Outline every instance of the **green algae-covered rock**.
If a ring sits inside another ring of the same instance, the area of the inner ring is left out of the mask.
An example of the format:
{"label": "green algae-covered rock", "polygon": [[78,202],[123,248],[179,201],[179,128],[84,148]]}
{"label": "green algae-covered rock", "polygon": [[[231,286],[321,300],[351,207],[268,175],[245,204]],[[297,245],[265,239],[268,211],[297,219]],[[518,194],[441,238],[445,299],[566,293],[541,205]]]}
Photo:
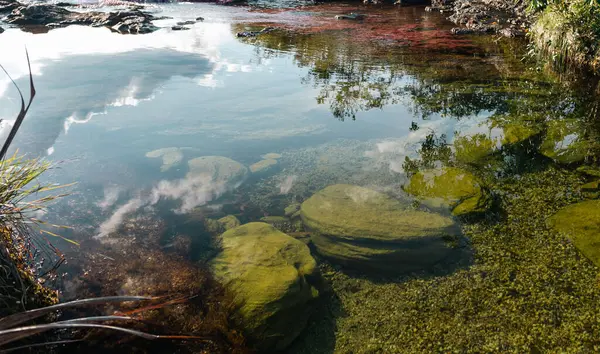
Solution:
{"label": "green algae-covered rock", "polygon": [[540,152],[544,155],[560,163],[567,164],[579,162],[583,161],[590,152],[592,146],[591,142],[584,139],[582,133],[579,122],[575,120],[556,120],[548,123],[548,126],[545,138],[540,147]]}
{"label": "green algae-covered rock", "polygon": [[600,167],[594,166],[584,165],[577,168],[576,171],[582,174],[589,176],[596,177],[600,177]]}
{"label": "green algae-covered rock", "polygon": [[283,210],[286,217],[293,217],[300,209],[301,204],[296,202],[291,204]]}
{"label": "green algae-covered rock", "polygon": [[548,226],[572,240],[573,244],[589,259],[595,264],[600,267],[600,200],[590,200],[570,205],[560,210],[547,220]]}
{"label": "green algae-covered rock", "polygon": [[454,140],[455,157],[457,161],[469,164],[474,164],[479,162],[493,153],[497,144],[484,134],[475,134],[477,135],[460,137]]}
{"label": "green algae-covered rock", "polygon": [[311,230],[311,238],[319,253],[339,263],[364,270],[378,270],[398,273],[423,269],[440,261],[450,254],[451,248],[445,240],[459,235],[459,231],[452,219],[438,214],[414,210],[410,206],[376,191],[358,186],[338,184],[330,186],[318,192],[301,205],[301,215],[305,225]]}
{"label": "green algae-covered rock", "polygon": [[313,286],[318,274],[316,263],[305,244],[279,231],[265,223],[249,223],[227,231],[221,237],[222,250],[211,262],[211,267],[216,277],[232,292],[235,302],[239,305],[238,314],[247,335],[254,341],[261,352],[266,352],[283,349],[291,343],[304,328],[310,313],[309,301],[318,296],[318,292]]}
{"label": "green algae-covered rock", "polygon": [[238,219],[238,218],[233,215],[228,215],[224,217],[217,220],[223,226],[224,230],[227,230],[232,229],[241,225],[241,223]]}
{"label": "green algae-covered rock", "polygon": [[502,140],[502,145],[512,144],[516,144],[524,141],[539,133],[539,129],[536,129],[527,125],[512,123],[514,124],[508,124],[503,127],[503,132],[504,134]]}
{"label": "green algae-covered rock", "polygon": [[412,176],[408,184],[404,186],[404,190],[416,197],[429,207],[435,209],[440,209],[451,210],[453,215],[458,216],[465,215],[471,213],[487,211],[491,205],[491,200],[488,194],[483,190],[480,182],[474,175],[467,171],[452,167],[443,167],[443,168],[421,171]]}
{"label": "green algae-covered rock", "polygon": [[247,168],[240,163],[226,157],[216,156],[204,156],[189,160],[188,163],[189,169],[188,178],[196,178],[201,177],[207,179],[207,183],[209,182],[225,188],[232,188],[236,187],[243,182],[248,172]]}
{"label": "green algae-covered rock", "polygon": [[269,171],[273,168],[279,163],[276,159],[266,159],[251,165],[250,167],[250,171],[255,174],[261,173],[265,173]]}

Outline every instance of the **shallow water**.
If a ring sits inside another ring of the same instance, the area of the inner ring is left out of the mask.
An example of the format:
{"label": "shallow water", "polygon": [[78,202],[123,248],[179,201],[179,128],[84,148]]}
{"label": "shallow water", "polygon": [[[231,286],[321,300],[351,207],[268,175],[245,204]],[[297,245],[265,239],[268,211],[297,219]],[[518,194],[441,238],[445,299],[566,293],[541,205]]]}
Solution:
{"label": "shallow water", "polygon": [[[596,103],[587,83],[572,87],[562,86],[555,78],[521,62],[525,47],[519,41],[497,41],[481,37],[451,37],[449,24],[438,14],[424,12],[423,8],[367,8],[360,5],[330,5],[308,6],[293,10],[228,7],[200,4],[157,5],[153,12],[174,18],[155,22],[162,29],[152,34],[136,36],[120,35],[105,29],[72,26],[37,35],[10,28],[0,36],[0,60],[22,89],[27,86],[23,44],[29,49],[38,96],[14,143],[20,153],[45,157],[58,164],[43,180],[63,184],[78,182],[68,190],[72,195],[52,206],[44,217],[56,223],[73,227],[61,234],[82,243],[93,239],[100,243],[139,224],[141,238],[153,221],[162,224],[161,244],[169,249],[181,233],[192,239],[191,260],[203,259],[207,244],[193,239],[203,232],[201,220],[235,214],[243,223],[282,213],[290,202],[302,202],[327,185],[350,183],[381,191],[401,200],[413,200],[401,188],[416,171],[445,166],[457,166],[474,174],[497,201],[481,222],[460,219],[464,235],[471,238],[478,258],[491,245],[476,238],[490,232],[492,225],[510,225],[503,217],[521,212],[502,205],[508,194],[520,198],[530,192],[508,190],[509,180],[556,169],[571,176],[573,168],[583,163],[594,164],[596,153]],[[337,331],[326,320],[315,318],[316,328],[326,328],[316,343],[301,339],[294,349],[300,352],[360,350],[360,340],[369,341],[370,350],[390,352],[400,350],[393,334],[374,331],[378,320],[387,331],[393,322],[380,307],[396,294],[406,300],[411,288],[423,285],[418,278],[402,278],[406,285],[393,275],[394,280],[372,282],[360,274],[354,278],[323,261],[323,269],[347,314],[340,316]],[[276,168],[224,187],[189,174],[187,161],[200,156],[224,156],[249,167],[268,153],[281,154]],[[575,121],[548,143],[555,151],[567,150],[580,140],[587,142],[583,157],[570,165],[554,163],[543,150],[550,119]],[[585,183],[582,176],[556,183],[557,191],[532,191],[536,199],[545,193],[556,193],[557,197],[533,202],[548,213],[567,203],[583,199],[577,185],[568,193],[568,182]],[[6,78],[0,81],[0,112],[4,135],[18,110],[17,92]],[[367,13],[367,19],[360,23],[332,20],[333,15],[350,12]],[[236,38],[236,33],[268,26],[279,29],[255,38]],[[170,25],[201,16],[205,18],[186,31],[171,31]],[[580,258],[576,263],[583,279],[589,279],[595,271]],[[463,271],[431,291],[465,285],[459,281]],[[480,270],[477,257],[453,266]],[[433,273],[441,277],[457,269],[449,266]],[[56,241],[68,255],[72,246]],[[78,278],[76,259],[72,273],[68,277]],[[361,336],[352,331],[367,325]],[[587,288],[588,295],[598,297],[598,293]],[[533,235],[540,229],[524,227]],[[166,158],[158,150],[168,148]],[[436,211],[448,216],[450,210]]]}

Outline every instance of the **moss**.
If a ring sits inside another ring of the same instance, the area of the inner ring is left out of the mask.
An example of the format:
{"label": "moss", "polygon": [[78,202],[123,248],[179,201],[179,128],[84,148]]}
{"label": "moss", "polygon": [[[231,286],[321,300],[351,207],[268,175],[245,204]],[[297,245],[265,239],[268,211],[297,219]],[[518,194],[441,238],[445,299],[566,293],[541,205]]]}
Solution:
{"label": "moss", "polygon": [[236,302],[239,307],[238,312],[245,329],[261,350],[282,350],[296,337],[305,326],[309,313],[308,302],[314,298],[318,292],[311,284],[318,274],[318,270],[307,246],[303,243],[279,231],[265,223],[250,223],[227,231],[221,237],[222,250],[211,263],[214,274],[234,293]]}
{"label": "moss", "polygon": [[527,125],[521,124],[516,124],[506,124],[503,128],[504,135],[502,139],[502,145],[515,144],[524,141],[539,133],[539,130]]}
{"label": "moss", "polygon": [[576,171],[587,176],[600,177],[600,168],[599,168],[595,166],[584,165],[577,168]]}
{"label": "moss", "polygon": [[483,212],[490,208],[491,204],[491,200],[487,192],[482,188],[481,183],[474,175],[467,171],[452,167],[445,167],[438,169],[421,171],[413,175],[408,184],[403,187],[405,191],[415,196],[427,206],[434,209],[451,210],[452,214],[457,216]]}
{"label": "moss", "polygon": [[567,206],[548,219],[548,225],[573,241],[574,245],[588,258],[596,265],[600,266],[600,200],[590,200]]}
{"label": "moss", "polygon": [[455,158],[458,162],[465,164],[476,164],[481,161],[486,157],[493,153],[496,147],[496,143],[484,134],[475,134],[477,135],[459,137],[454,140]]}
{"label": "moss", "polygon": [[560,163],[567,164],[581,162],[591,153],[592,143],[585,138],[583,129],[581,127],[581,122],[574,119],[566,119],[562,120],[555,120],[548,122],[548,126],[545,138],[540,147],[540,152],[544,155]]}
{"label": "moss", "polygon": [[447,235],[457,236],[459,232],[452,219],[433,213],[413,210],[410,206],[376,191],[361,187],[349,185],[332,185],[318,192],[302,204],[301,211],[302,220],[311,232],[311,239],[320,254],[340,264],[363,271],[381,271],[399,273],[426,268],[448,256],[453,249],[444,241]]}
{"label": "moss", "polygon": [[505,214],[501,219],[484,219],[462,226],[474,250],[474,260],[471,266],[449,274],[425,278],[413,277],[401,277],[395,282],[384,282],[354,277],[324,264],[322,270],[333,290],[327,310],[304,343],[308,346],[333,325],[335,335],[330,352],[340,353],[369,351],[387,353],[459,353],[500,352],[505,353],[558,352],[571,353],[598,352],[600,340],[596,334],[600,329],[596,316],[600,311],[600,289],[598,285],[598,268],[581,256],[576,248],[561,235],[547,228],[545,220],[562,207],[578,201],[580,197],[573,188],[581,182],[573,173],[551,168],[543,172],[525,173],[518,177],[499,180],[493,187],[500,195],[499,204]]}
{"label": "moss", "polygon": [[232,229],[241,225],[241,223],[238,219],[238,218],[233,215],[228,215],[224,217],[218,220],[218,221],[223,227],[225,231],[231,229]]}
{"label": "moss", "polygon": [[286,217],[291,217],[299,211],[300,209],[301,204],[299,203],[294,202],[285,208],[284,213]]}
{"label": "moss", "polygon": [[340,184],[327,187],[314,195],[303,203],[301,209],[301,215],[306,225],[311,229],[325,235],[336,235],[342,239],[353,241],[372,241],[401,242],[405,239],[416,237],[417,238],[436,237],[447,233],[456,234],[456,226],[452,220],[437,214],[416,210],[412,210],[409,206],[376,191],[358,186]]}

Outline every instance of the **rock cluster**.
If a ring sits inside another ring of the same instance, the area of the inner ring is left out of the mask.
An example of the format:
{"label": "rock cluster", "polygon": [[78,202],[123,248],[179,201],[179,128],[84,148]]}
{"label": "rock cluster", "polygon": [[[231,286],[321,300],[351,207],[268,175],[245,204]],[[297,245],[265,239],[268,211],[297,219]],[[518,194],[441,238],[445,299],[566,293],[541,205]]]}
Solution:
{"label": "rock cluster", "polygon": [[138,8],[132,8],[128,10],[115,12],[100,12],[96,11],[84,12],[79,12],[71,11],[62,6],[51,4],[32,4],[26,5],[13,0],[0,0],[0,14],[9,13],[4,20],[8,23],[24,27],[29,26],[44,26],[50,28],[64,27],[71,25],[82,25],[96,27],[107,27],[117,32],[125,34],[142,34],[152,32],[159,29],[151,23],[156,18],[152,15],[142,11]]}
{"label": "rock cluster", "polygon": [[520,0],[516,2],[511,0],[433,0],[431,6],[426,8],[429,11],[439,11],[443,13],[450,13],[449,20],[456,24],[462,26],[452,29],[452,33],[457,34],[465,34],[496,33],[508,37],[512,37],[523,36],[530,23],[530,19],[526,11],[527,2]]}

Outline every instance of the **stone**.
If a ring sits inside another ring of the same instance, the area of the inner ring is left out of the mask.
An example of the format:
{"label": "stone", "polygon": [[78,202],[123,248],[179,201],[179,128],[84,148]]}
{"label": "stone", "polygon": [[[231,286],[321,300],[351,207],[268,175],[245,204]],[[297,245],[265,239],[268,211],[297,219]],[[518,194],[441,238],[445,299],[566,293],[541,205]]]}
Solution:
{"label": "stone", "polygon": [[547,220],[548,226],[571,240],[576,248],[596,265],[600,267],[600,200],[589,200],[567,206],[561,209]]}
{"label": "stone", "polygon": [[301,205],[300,203],[293,203],[284,209],[284,215],[287,217],[291,217],[295,215],[300,209]]}
{"label": "stone", "polygon": [[233,215],[228,215],[224,217],[217,220],[223,227],[225,231],[235,228],[241,225],[241,223],[238,218]]}
{"label": "stone", "polygon": [[340,20],[361,20],[365,19],[366,16],[361,14],[353,13],[349,13],[351,14],[343,15],[337,15],[336,14],[335,19]]}
{"label": "stone", "polygon": [[469,136],[457,137],[453,144],[455,152],[455,157],[457,161],[467,164],[476,164],[482,161],[494,152],[496,145],[497,144],[484,134],[475,134],[477,135]]}
{"label": "stone", "polygon": [[581,162],[590,154],[591,150],[592,144],[584,138],[581,130],[580,123],[576,119],[570,120],[559,120],[549,121],[545,137],[540,147],[540,151],[543,155],[548,157],[561,164],[569,164]]}
{"label": "stone", "polygon": [[503,133],[502,144],[505,145],[512,144],[516,144],[524,141],[530,138],[539,133],[539,130],[529,126],[518,124],[508,124],[503,127]]}
{"label": "stone", "polygon": [[196,21],[188,20],[187,21],[183,21],[175,23],[178,25],[176,26],[179,26],[193,25],[197,22]]}
{"label": "stone", "polygon": [[230,189],[237,188],[245,179],[248,173],[247,168],[238,162],[226,157],[218,156],[204,156],[189,160],[188,163],[189,171],[187,177],[190,178],[204,177],[210,182],[224,189]]}
{"label": "stone", "polygon": [[474,175],[467,171],[458,168],[450,167],[441,167],[443,168],[421,171],[413,175],[407,184],[402,188],[408,193],[414,196],[424,204],[430,208],[437,210],[444,211],[450,210],[453,215],[458,216],[474,213],[479,213],[487,211],[491,206],[491,199],[479,180]]}
{"label": "stone", "polygon": [[1,26],[0,29],[0,33],[3,33],[5,31]]}
{"label": "stone", "polygon": [[176,25],[178,26],[173,26],[172,25],[171,30],[175,31],[179,31],[190,30],[190,28],[184,26]]}
{"label": "stone", "polygon": [[[93,11],[81,12],[71,11],[63,7],[52,4],[33,4],[27,5],[19,4],[6,18],[7,23],[23,26],[45,26],[49,28],[65,27],[71,25],[83,25],[95,27],[107,27],[120,33],[135,34],[140,34],[149,33],[159,29],[151,23],[155,17],[138,9],[133,9],[124,11],[110,12],[103,12]],[[0,9],[2,9],[2,3],[0,3]]]}
{"label": "stone", "polygon": [[263,155],[262,154],[261,158],[266,159],[274,159],[276,160],[282,157],[282,155],[277,153],[268,153]]}
{"label": "stone", "polygon": [[250,170],[253,174],[264,173],[268,172],[275,167],[278,163],[278,161],[274,159],[266,159],[258,162],[250,166]]}
{"label": "stone", "polygon": [[396,274],[425,269],[443,260],[452,253],[452,247],[448,241],[460,236],[460,231],[452,219],[438,214],[413,209],[408,202],[402,202],[377,191],[353,185],[338,184],[330,186],[316,193],[301,205],[301,216],[305,226],[311,233],[311,239],[319,253],[334,262],[364,271],[382,271]]}
{"label": "stone", "polygon": [[313,286],[318,278],[318,270],[315,261],[306,245],[265,223],[249,223],[225,232],[221,237],[221,251],[209,264],[214,274],[234,296],[234,301],[239,307],[237,311],[238,319],[246,332],[246,336],[254,342],[260,352],[270,352],[285,349],[304,329],[311,311],[310,301],[318,296],[318,290]]}
{"label": "stone", "polygon": [[576,171],[582,174],[589,176],[596,177],[600,177],[600,167],[591,166],[587,165],[584,165],[577,168]]}
{"label": "stone", "polygon": [[168,148],[164,148],[155,150],[148,152],[145,156],[149,158],[162,158],[162,162],[161,171],[165,172],[171,168],[180,164],[183,159],[183,153],[180,148],[174,147],[170,147]]}

